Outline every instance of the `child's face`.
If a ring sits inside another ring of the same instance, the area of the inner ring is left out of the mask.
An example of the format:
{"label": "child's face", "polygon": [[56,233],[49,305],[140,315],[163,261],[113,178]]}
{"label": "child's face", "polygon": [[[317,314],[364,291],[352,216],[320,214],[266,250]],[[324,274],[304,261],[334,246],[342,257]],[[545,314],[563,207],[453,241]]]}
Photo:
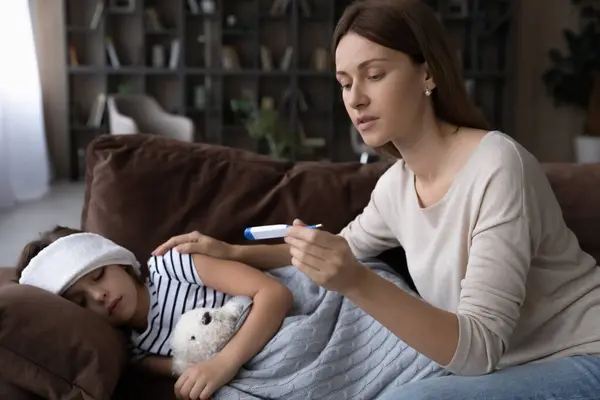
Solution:
{"label": "child's face", "polygon": [[115,265],[109,265],[97,269],[85,275],[74,284],[64,293],[64,297],[101,316],[114,326],[130,325],[138,307],[138,285],[132,276],[127,272],[123,266]]}

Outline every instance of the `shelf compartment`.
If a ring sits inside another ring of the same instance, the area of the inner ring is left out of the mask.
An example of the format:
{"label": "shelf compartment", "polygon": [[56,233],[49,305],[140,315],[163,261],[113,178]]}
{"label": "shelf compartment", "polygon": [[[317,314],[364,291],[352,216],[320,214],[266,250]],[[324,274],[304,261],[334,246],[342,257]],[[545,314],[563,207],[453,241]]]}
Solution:
{"label": "shelf compartment", "polygon": [[106,76],[101,76],[74,75],[69,77],[69,91],[68,95],[69,111],[68,118],[70,125],[77,127],[87,126],[86,125],[93,106],[99,94],[106,93]]}
{"label": "shelf compartment", "polygon": [[108,47],[111,42],[115,52],[120,66],[143,66],[145,58],[144,49],[144,22],[142,14],[133,13],[121,14],[114,16],[105,24],[105,39],[110,40],[105,42],[106,60],[108,65],[117,66],[112,63],[111,55],[111,51]]}
{"label": "shelf compartment", "polygon": [[331,37],[332,33],[330,25],[309,20],[301,22],[298,34],[298,69],[311,70],[318,69],[317,65],[324,65],[323,69],[332,69],[332,63],[330,45]]}
{"label": "shelf compartment", "polygon": [[287,72],[294,68],[297,55],[297,51],[293,49],[293,35],[288,21],[280,20],[266,21],[262,24],[258,34],[259,39],[259,44],[256,48],[255,56],[258,61],[257,63],[263,71],[269,65],[271,71],[280,71]]}

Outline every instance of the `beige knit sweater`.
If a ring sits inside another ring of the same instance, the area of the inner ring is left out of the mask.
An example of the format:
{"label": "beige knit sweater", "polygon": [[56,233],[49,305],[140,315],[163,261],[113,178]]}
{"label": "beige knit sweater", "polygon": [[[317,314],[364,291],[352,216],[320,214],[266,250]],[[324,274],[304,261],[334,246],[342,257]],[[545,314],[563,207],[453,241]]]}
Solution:
{"label": "beige knit sweater", "polygon": [[341,232],[358,258],[373,256],[387,248],[401,245],[405,249],[410,273],[421,296],[432,305],[457,314],[459,322],[459,343],[454,357],[446,367],[451,372],[463,375],[479,374],[512,365],[577,354],[600,354],[600,269],[593,258],[581,250],[573,233],[566,227],[561,210],[544,172],[536,159],[517,143],[501,132],[490,132],[484,137],[443,198],[431,207],[421,209],[416,195],[413,174],[400,159],[380,178],[364,211]]}

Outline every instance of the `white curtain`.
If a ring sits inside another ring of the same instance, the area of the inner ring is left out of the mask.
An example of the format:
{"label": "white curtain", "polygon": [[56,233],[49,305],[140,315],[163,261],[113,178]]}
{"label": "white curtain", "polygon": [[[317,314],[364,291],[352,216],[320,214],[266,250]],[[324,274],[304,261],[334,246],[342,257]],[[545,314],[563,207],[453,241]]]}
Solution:
{"label": "white curtain", "polygon": [[33,27],[29,0],[0,0],[0,53],[2,57],[0,64],[0,208],[10,206],[18,202],[36,199],[44,195],[49,190],[50,173],[49,162],[44,127],[42,93],[35,48]]}

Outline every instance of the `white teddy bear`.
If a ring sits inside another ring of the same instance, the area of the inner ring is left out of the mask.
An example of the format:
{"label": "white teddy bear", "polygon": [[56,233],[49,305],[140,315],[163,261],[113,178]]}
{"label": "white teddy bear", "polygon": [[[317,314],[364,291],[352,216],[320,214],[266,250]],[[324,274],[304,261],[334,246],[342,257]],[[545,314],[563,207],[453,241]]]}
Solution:
{"label": "white teddy bear", "polygon": [[172,373],[176,376],[181,375],[189,366],[206,360],[214,356],[235,334],[246,313],[248,303],[237,298],[232,298],[221,308],[197,308],[182,314],[176,325],[171,339],[172,355]]}

